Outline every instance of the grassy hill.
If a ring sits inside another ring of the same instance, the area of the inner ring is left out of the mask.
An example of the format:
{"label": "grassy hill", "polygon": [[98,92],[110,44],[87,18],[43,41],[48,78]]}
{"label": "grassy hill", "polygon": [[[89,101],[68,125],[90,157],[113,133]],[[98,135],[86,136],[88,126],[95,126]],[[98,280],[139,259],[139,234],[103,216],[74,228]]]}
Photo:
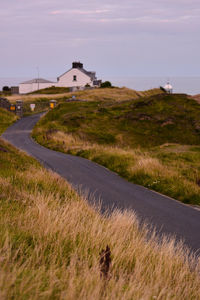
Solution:
{"label": "grassy hill", "polygon": [[195,101],[188,99],[186,95],[169,95],[161,94],[161,95],[123,102],[74,102],[63,104],[49,114],[42,124],[51,121],[45,125],[51,127],[52,122],[56,122],[60,129],[69,133],[75,133],[77,137],[82,138],[86,141],[102,144],[107,144],[134,148],[138,146],[146,148],[159,145],[166,143],[193,144],[200,144],[200,107]]}
{"label": "grassy hill", "polygon": [[[199,299],[200,290],[199,283],[199,267],[192,258],[189,259],[187,252],[181,245],[175,245],[173,240],[165,238],[159,244],[154,237],[147,240],[148,232],[147,228],[138,228],[137,218],[130,213],[115,212],[112,216],[105,218],[88,205],[86,201],[75,193],[65,180],[53,173],[43,169],[34,159],[29,157],[0,140],[0,279],[0,299],[85,299],[89,300],[128,299]],[[108,244],[111,249],[112,264],[109,275],[109,280],[100,277],[99,252]]]}
{"label": "grassy hill", "polygon": [[169,95],[163,94],[123,101],[117,101],[109,100],[76,102],[62,103],[54,110],[50,112],[39,122],[34,131],[34,136],[39,143],[53,149],[85,157],[105,166],[129,180],[188,203],[200,205],[200,107],[197,102],[186,95]]}

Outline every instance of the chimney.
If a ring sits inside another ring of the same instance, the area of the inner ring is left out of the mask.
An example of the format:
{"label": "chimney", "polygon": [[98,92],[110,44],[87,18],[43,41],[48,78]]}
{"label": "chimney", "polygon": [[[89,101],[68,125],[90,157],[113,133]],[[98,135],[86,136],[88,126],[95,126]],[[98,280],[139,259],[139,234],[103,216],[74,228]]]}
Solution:
{"label": "chimney", "polygon": [[72,68],[78,68],[82,69],[83,68],[83,64],[79,62],[73,62],[72,64]]}

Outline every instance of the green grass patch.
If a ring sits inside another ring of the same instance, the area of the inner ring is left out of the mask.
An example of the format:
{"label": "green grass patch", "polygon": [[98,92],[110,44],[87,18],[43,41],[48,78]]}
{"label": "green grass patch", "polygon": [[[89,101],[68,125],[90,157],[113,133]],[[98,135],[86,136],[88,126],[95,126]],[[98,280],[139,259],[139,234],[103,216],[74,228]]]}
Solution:
{"label": "green grass patch", "polygon": [[[45,119],[46,123],[54,121],[67,132],[74,132],[87,135],[90,141],[101,144],[103,143],[103,134],[111,137],[105,139],[104,144],[113,143],[119,146],[127,146],[132,148],[138,146],[146,148],[160,145],[166,143],[175,143],[193,145],[200,145],[200,114],[199,105],[193,99],[188,99],[186,95],[162,95],[154,96],[147,98],[119,103],[85,102],[73,102],[60,105],[56,110],[48,114]],[[119,135],[122,138],[120,142]]]}
{"label": "green grass patch", "polygon": [[59,87],[51,86],[51,87],[43,89],[40,89],[29,94],[47,94],[45,95],[52,94],[60,94],[69,92],[69,88],[63,87]]}
{"label": "green grass patch", "polygon": [[15,121],[17,120],[17,118],[15,114],[8,111],[2,108],[0,108],[0,136],[3,132],[3,131]]}
{"label": "green grass patch", "polygon": [[[49,100],[45,99],[40,98],[42,99],[37,99],[37,101],[35,101],[25,102],[23,106],[23,115],[24,117],[27,116],[34,114],[41,113],[39,112],[44,112],[48,110],[50,105],[49,104]],[[33,111],[31,111],[30,104],[33,103],[35,104],[35,110]]]}

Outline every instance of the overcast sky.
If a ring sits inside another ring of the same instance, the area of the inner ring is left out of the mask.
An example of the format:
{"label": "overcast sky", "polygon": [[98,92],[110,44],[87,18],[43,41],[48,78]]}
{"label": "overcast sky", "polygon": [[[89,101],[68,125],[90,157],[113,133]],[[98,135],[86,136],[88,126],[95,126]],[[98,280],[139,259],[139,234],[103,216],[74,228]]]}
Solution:
{"label": "overcast sky", "polygon": [[0,0],[0,77],[36,77],[36,67],[39,66],[41,77],[57,77],[71,67],[71,61],[78,60],[82,61],[86,69],[96,71],[99,77],[120,76],[200,76],[200,0],[97,0]]}

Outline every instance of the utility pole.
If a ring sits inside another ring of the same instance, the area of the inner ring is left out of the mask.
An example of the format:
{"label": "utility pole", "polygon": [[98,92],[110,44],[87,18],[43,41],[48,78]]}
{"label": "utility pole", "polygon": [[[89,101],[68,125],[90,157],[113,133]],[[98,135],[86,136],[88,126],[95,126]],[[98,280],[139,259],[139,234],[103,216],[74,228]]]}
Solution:
{"label": "utility pole", "polygon": [[37,67],[37,72],[38,84],[38,91],[39,89],[39,67]]}

